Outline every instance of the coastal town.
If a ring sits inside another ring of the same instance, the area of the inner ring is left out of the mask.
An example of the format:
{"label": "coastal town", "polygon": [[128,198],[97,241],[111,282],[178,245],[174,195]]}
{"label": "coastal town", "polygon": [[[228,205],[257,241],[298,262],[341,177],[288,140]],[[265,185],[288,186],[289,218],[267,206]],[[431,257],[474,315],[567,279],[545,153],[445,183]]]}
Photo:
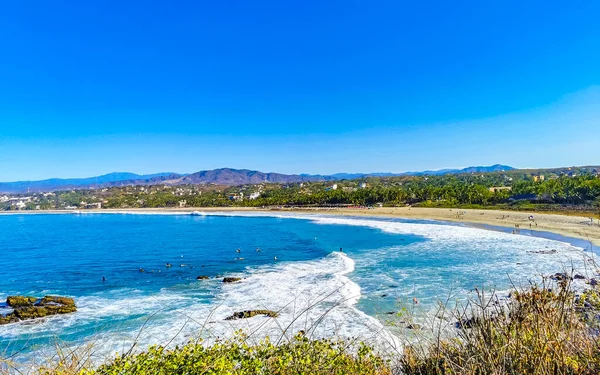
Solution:
{"label": "coastal town", "polygon": [[371,177],[333,181],[318,181],[230,185],[211,183],[205,183],[178,185],[174,184],[136,185],[80,188],[76,189],[17,193],[0,193],[0,211],[73,210],[148,208],[225,207],[306,206],[385,206],[460,207],[545,210],[550,211],[574,211],[596,215],[600,207],[600,167],[571,167],[559,169],[530,171],[526,170],[515,170],[502,172],[389,177]]}

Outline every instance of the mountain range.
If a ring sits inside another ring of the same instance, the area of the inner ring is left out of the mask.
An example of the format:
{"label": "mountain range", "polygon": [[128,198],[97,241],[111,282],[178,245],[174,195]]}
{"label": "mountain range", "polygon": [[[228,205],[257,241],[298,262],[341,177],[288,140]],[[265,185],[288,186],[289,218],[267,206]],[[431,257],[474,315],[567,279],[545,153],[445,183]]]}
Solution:
{"label": "mountain range", "polygon": [[265,183],[286,183],[316,181],[329,181],[370,177],[379,177],[437,175],[469,173],[479,173],[505,171],[514,170],[509,166],[496,164],[492,166],[480,166],[461,169],[446,169],[434,171],[409,172],[401,173],[340,173],[329,175],[319,175],[303,174],[295,175],[275,173],[266,173],[253,170],[224,168],[200,171],[192,174],[162,173],[143,175],[124,172],[116,172],[94,177],[84,178],[61,179],[57,178],[35,181],[0,182],[0,193],[20,193],[93,188],[99,188],[132,185],[143,185],[166,184],[172,185],[191,184],[211,184],[235,186],[236,185]]}

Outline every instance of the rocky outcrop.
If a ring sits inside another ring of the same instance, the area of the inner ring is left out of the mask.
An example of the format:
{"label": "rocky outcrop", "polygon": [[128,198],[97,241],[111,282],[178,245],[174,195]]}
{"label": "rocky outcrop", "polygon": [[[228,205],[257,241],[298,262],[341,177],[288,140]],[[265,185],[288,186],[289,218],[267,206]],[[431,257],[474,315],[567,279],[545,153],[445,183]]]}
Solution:
{"label": "rocky outcrop", "polygon": [[8,306],[15,308],[29,306],[33,306],[38,300],[38,298],[29,296],[8,296],[6,302]]}
{"label": "rocky outcrop", "polygon": [[238,277],[225,277],[224,279],[223,277],[223,282],[226,283],[231,283],[241,281],[242,279]]}
{"label": "rocky outcrop", "polygon": [[209,276],[201,275],[202,276],[197,276],[197,278],[195,279],[200,280],[208,280],[209,278]]}
{"label": "rocky outcrop", "polygon": [[6,305],[14,310],[6,315],[0,315],[0,325],[19,322],[20,321],[41,318],[52,315],[72,313],[77,310],[75,302],[72,298],[56,296],[46,296],[40,299],[35,297],[27,296],[9,296],[6,301]]}
{"label": "rocky outcrop", "polygon": [[566,273],[556,273],[550,277],[552,280],[559,281],[572,281],[573,279],[571,276]]}
{"label": "rocky outcrop", "polygon": [[278,316],[278,313],[274,311],[270,310],[263,309],[261,310],[248,310],[239,312],[235,312],[232,316],[225,318],[225,320],[233,320],[250,318],[258,315],[262,315],[268,317],[274,318]]}

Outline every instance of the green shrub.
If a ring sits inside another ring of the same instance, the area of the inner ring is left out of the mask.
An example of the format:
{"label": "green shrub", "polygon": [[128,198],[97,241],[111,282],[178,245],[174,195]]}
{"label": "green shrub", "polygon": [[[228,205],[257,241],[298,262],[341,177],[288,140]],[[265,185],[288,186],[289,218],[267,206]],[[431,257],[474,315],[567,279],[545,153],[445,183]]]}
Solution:
{"label": "green shrub", "polygon": [[347,342],[323,339],[319,340],[310,340],[299,333],[290,343],[275,345],[267,339],[256,345],[247,345],[244,334],[238,333],[234,339],[207,346],[195,342],[170,350],[157,346],[152,347],[146,352],[132,356],[120,356],[110,363],[93,370],[85,370],[80,374],[91,375],[113,375],[130,374],[143,375],[226,374],[271,374],[275,375],[302,374],[344,375],[348,374],[365,375],[390,375],[391,372],[387,363],[373,353],[371,349],[364,345],[360,345],[355,354],[350,354]]}

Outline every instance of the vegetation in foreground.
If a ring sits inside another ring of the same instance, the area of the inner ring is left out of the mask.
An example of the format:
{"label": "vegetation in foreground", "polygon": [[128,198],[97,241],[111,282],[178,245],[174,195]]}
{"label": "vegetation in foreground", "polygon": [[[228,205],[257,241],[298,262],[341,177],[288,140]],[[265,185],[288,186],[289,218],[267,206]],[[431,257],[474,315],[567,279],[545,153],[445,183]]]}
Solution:
{"label": "vegetation in foreground", "polygon": [[39,369],[39,374],[50,375],[120,375],[125,374],[148,375],[166,375],[209,374],[213,375],[240,374],[277,374],[281,375],[294,374],[316,374],[339,375],[351,374],[364,375],[392,375],[389,364],[374,353],[372,349],[362,344],[351,354],[348,341],[318,340],[310,340],[300,333],[288,343],[276,345],[267,339],[255,345],[249,345],[243,333],[239,332],[234,338],[208,346],[195,342],[170,350],[156,346],[143,353],[131,356],[124,355],[116,358],[113,362],[103,365],[96,369],[81,368],[79,359],[73,357],[65,359],[52,368]]}
{"label": "vegetation in foreground", "polygon": [[400,366],[405,374],[463,374],[467,375],[534,374],[544,375],[574,374],[585,375],[600,374],[600,342],[598,336],[598,329],[600,301],[597,289],[591,289],[577,296],[569,288],[567,280],[563,280],[556,291],[539,286],[522,293],[513,293],[511,305],[506,306],[496,305],[481,298],[474,307],[472,318],[461,321],[457,324],[463,327],[456,338],[437,341],[427,347],[406,347]]}
{"label": "vegetation in foreground", "polygon": [[531,374],[538,375],[594,375],[600,373],[600,291],[596,285],[590,285],[586,291],[578,294],[571,289],[569,276],[563,275],[552,289],[546,285],[536,286],[521,292],[514,292],[506,305],[494,303],[494,296],[484,298],[482,293],[477,300],[472,301],[467,315],[462,314],[457,324],[457,336],[447,339],[439,335],[429,340],[429,344],[408,346],[393,361],[380,357],[369,346],[349,341],[310,340],[300,332],[291,342],[275,345],[267,339],[258,344],[250,345],[241,331],[234,338],[208,346],[196,341],[171,350],[156,346],[143,353],[121,355],[96,369],[88,366],[90,356],[62,355],[60,362],[36,370],[35,374],[60,375],[182,374],[209,374],[214,375],[237,374],[340,374],[389,375],[393,374],[424,375],[454,374],[459,375]]}

